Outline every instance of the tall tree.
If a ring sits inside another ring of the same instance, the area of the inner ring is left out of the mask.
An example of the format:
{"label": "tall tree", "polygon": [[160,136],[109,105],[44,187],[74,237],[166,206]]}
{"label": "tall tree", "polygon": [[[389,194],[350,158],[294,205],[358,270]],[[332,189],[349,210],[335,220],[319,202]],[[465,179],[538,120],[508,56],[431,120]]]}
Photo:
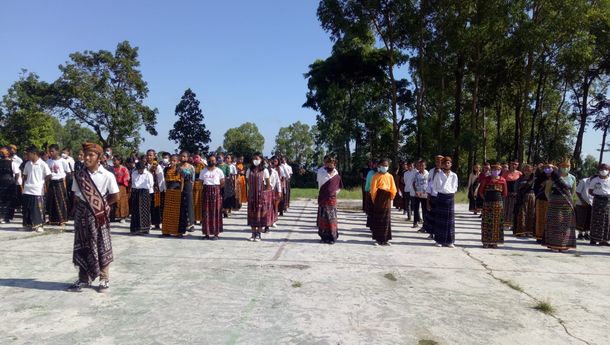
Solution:
{"label": "tall tree", "polygon": [[233,154],[242,155],[249,157],[258,152],[262,152],[264,145],[264,138],[261,133],[260,133],[255,123],[247,122],[238,127],[229,129],[225,132],[224,137],[223,146],[226,151]]}
{"label": "tall tree", "polygon": [[309,125],[297,121],[287,127],[281,127],[275,140],[275,146],[274,150],[276,154],[280,154],[286,157],[290,161],[300,165],[308,165],[312,163],[314,151],[313,152],[314,138]]}
{"label": "tall tree", "polygon": [[179,149],[188,151],[192,153],[197,152],[206,156],[209,150],[210,135],[210,131],[206,129],[204,122],[204,116],[200,107],[200,103],[197,99],[195,93],[189,88],[184,93],[179,103],[175,109],[175,115],[179,118],[174,124],[173,128],[169,133],[169,139],[179,144]]}
{"label": "tall tree", "polygon": [[136,150],[142,140],[140,133],[142,126],[150,135],[157,135],[156,126],[156,116],[158,111],[145,105],[144,102],[148,94],[148,87],[139,69],[138,48],[130,46],[129,42],[125,41],[118,44],[114,53],[105,50],[77,52],[70,55],[70,61],[58,67],[62,74],[58,80],[53,83],[56,95],[56,108],[64,118],[73,118],[91,128],[96,134],[103,145],[108,145],[118,149]]}

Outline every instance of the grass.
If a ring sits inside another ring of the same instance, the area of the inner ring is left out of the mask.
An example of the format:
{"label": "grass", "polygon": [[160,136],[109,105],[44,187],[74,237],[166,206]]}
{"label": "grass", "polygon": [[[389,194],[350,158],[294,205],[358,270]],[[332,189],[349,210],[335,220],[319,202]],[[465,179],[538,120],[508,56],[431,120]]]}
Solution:
{"label": "grass", "polygon": [[[318,196],[318,189],[314,188],[291,188],[291,198],[299,198],[316,199]],[[338,199],[347,200],[361,200],[362,196],[361,189],[357,187],[358,188],[344,189],[338,194]],[[455,203],[468,203],[467,190],[459,190],[455,195]]]}
{"label": "grass", "polygon": [[391,273],[387,273],[383,276],[387,279],[391,281],[397,281],[397,278]]}
{"label": "grass", "polygon": [[553,315],[555,312],[555,308],[551,305],[549,301],[540,301],[533,307],[534,309],[539,311],[545,314],[549,315]]}
{"label": "grass", "polygon": [[506,280],[500,279],[501,282],[506,285],[510,287],[510,288],[519,292],[523,292],[523,290],[518,284],[513,282],[509,280]]}
{"label": "grass", "polygon": [[298,288],[302,287],[302,283],[299,281],[294,281],[291,286],[294,288]]}
{"label": "grass", "polygon": [[433,340],[425,339],[423,339],[418,341],[418,345],[439,345],[439,343]]}

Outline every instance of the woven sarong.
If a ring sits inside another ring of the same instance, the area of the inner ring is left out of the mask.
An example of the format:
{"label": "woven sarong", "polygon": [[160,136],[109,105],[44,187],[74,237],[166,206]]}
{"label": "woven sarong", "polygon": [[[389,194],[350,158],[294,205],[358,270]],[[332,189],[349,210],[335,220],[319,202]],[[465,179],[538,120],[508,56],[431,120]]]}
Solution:
{"label": "woven sarong", "polygon": [[372,238],[379,243],[386,243],[392,239],[391,228],[391,194],[385,190],[379,189],[376,194],[376,198],[374,201],[370,216],[370,226],[372,233]]}
{"label": "woven sarong", "polygon": [[590,236],[592,241],[602,242],[606,242],[610,240],[610,200],[607,198],[598,196],[594,196],[594,198],[591,213],[591,225]]}
{"label": "woven sarong", "polygon": [[130,232],[135,233],[149,233],[151,225],[150,208],[150,203],[151,195],[148,189],[131,189],[130,202],[131,215],[130,224]]}
{"label": "woven sarong", "polygon": [[454,203],[454,194],[443,194],[439,193],[436,198],[435,205],[435,216],[434,239],[438,244],[447,245],[455,243],[455,226]]}
{"label": "woven sarong", "polygon": [[202,206],[202,213],[203,217],[202,222],[202,234],[210,236],[218,236],[223,230],[223,218],[221,189],[219,185],[203,185]]}
{"label": "woven sarong", "polygon": [[67,193],[64,178],[59,180],[51,180],[49,184],[47,195],[47,210],[49,218],[49,224],[56,225],[61,225],[65,224],[68,220],[67,203]]}
{"label": "woven sarong", "polygon": [[589,205],[575,205],[576,219],[576,229],[580,231],[589,231],[591,226],[592,207]]}
{"label": "woven sarong", "polygon": [[536,220],[536,224],[535,233],[536,239],[542,241],[544,237],[545,230],[547,218],[548,202],[547,200],[537,199],[536,202],[536,210],[535,214]]}
{"label": "woven sarong", "polygon": [[514,236],[531,236],[535,233],[536,223],[536,203],[535,194],[533,191],[529,191],[523,196],[523,200],[518,204],[518,208],[515,213],[515,218],[513,232]]}
{"label": "woven sarong", "polygon": [[44,197],[35,195],[23,194],[22,197],[22,208],[23,218],[22,223],[24,227],[28,228],[32,228],[44,225],[45,221],[45,206]]}
{"label": "woven sarong", "polygon": [[550,196],[548,204],[547,219],[544,236],[545,245],[549,248],[559,250],[565,250],[571,248],[576,248],[575,223],[575,216],[572,204],[567,200],[565,196],[553,193]]}
{"label": "woven sarong", "polygon": [[165,193],[165,198],[163,208],[163,220],[162,233],[166,235],[176,235],[180,234],[179,227],[180,229],[180,217],[182,194],[180,189],[168,189]]}

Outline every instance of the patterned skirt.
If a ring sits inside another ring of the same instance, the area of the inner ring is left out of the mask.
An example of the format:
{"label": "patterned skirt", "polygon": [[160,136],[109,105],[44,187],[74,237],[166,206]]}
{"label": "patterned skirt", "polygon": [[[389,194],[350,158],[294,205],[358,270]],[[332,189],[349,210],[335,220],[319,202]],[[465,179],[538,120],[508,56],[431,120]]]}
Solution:
{"label": "patterned skirt", "polygon": [[545,245],[551,249],[562,250],[566,250],[570,248],[576,248],[575,223],[575,217],[574,210],[570,202],[560,195],[551,194],[549,199],[547,215],[547,219],[544,236]]}
{"label": "patterned skirt", "polygon": [[513,222],[515,217],[514,214],[515,206],[517,195],[516,193],[509,193],[505,199],[504,197],[504,219],[504,225],[507,226],[514,226]]}
{"label": "patterned skirt", "polygon": [[601,242],[605,242],[610,241],[610,199],[598,196],[594,196],[591,214],[591,229],[590,234],[591,240]]}
{"label": "patterned skirt", "polygon": [[242,202],[241,198],[242,192],[242,186],[239,180],[239,177],[236,177],[235,188],[234,206],[233,209],[236,210],[240,210],[242,206]]}
{"label": "patterned skirt", "polygon": [[269,226],[268,221],[268,217],[269,207],[272,203],[272,191],[263,191],[259,193],[250,193],[248,203],[248,208],[247,225],[251,227],[264,227]]}
{"label": "patterned skirt", "polygon": [[162,223],[163,208],[165,196],[165,192],[162,193],[157,191],[152,194],[150,199],[151,205],[150,204],[151,224],[157,226],[158,226]]}
{"label": "patterned skirt", "polygon": [[339,238],[338,230],[338,226],[337,209],[336,205],[332,205],[319,205],[318,207],[317,220],[318,234],[323,241],[335,241]]}
{"label": "patterned skirt", "polygon": [[284,200],[284,211],[288,210],[289,206],[290,208],[291,192],[291,179],[289,178],[287,179],[286,180],[286,184]]}
{"label": "patterned skirt", "polygon": [[[428,234],[434,234],[435,232],[436,208],[437,197],[435,196],[429,195],[429,199],[431,204],[431,210],[428,210],[425,214],[423,228]],[[425,202],[423,206],[423,207],[427,207],[427,202]]]}
{"label": "patterned skirt", "polygon": [[35,195],[23,194],[22,199],[23,226],[28,228],[32,228],[44,225],[45,221],[45,204],[44,197]]}
{"label": "patterned skirt", "polygon": [[537,199],[536,202],[536,213],[535,211],[536,222],[535,235],[537,240],[544,240],[544,236],[547,219],[548,204],[548,200]]}
{"label": "patterned skirt", "polygon": [[436,198],[435,205],[435,217],[434,238],[436,243],[444,245],[454,244],[455,240],[455,225],[454,202],[454,194],[441,194],[439,193]]}
{"label": "patterned skirt", "polygon": [[64,179],[59,180],[51,180],[49,184],[47,195],[47,210],[49,217],[49,224],[56,225],[64,225],[68,221],[67,202],[67,193]]}
{"label": "patterned skirt", "polygon": [[150,205],[151,195],[148,189],[132,189],[130,197],[130,207],[131,211],[130,228],[130,232],[135,233],[149,233],[151,225]]}
{"label": "patterned skirt", "polygon": [[97,226],[96,219],[86,203],[77,198],[75,201],[74,228],[75,234],[73,252],[73,263],[85,272],[91,280],[95,280],[100,274],[101,268],[108,266],[113,260],[113,254],[110,231],[108,223],[100,227]]}
{"label": "patterned skirt", "polygon": [[247,186],[245,176],[241,175],[240,175],[238,179],[238,183],[240,186],[240,198],[241,204],[247,203],[248,201]]}
{"label": "patterned skirt", "polygon": [[194,182],[193,189],[193,194],[194,216],[194,220],[197,222],[201,222],[203,218],[202,214],[203,208],[202,202],[203,200],[203,181],[199,180],[198,180]]}
{"label": "patterned skirt", "polygon": [[591,226],[592,207],[589,205],[575,205],[576,219],[576,229],[580,231],[589,231]]}
{"label": "patterned skirt", "polygon": [[180,221],[181,205],[182,195],[181,190],[172,190],[168,189],[165,193],[165,197],[163,211],[163,220],[162,233],[166,235],[176,235],[180,234]]}
{"label": "patterned skirt", "polygon": [[8,179],[4,180],[0,180],[0,220],[9,220],[13,218],[15,208],[17,199],[16,198],[16,185],[14,179]]}
{"label": "patterned skirt", "polygon": [[234,209],[235,207],[235,198],[236,198],[234,182],[234,177],[232,176],[226,176],[225,178],[225,182],[223,190],[223,208],[226,209]]}
{"label": "patterned skirt", "polygon": [[267,214],[267,221],[266,219],[267,226],[270,226],[276,222],[279,218],[278,213],[281,208],[279,207],[283,207],[283,204],[281,205],[283,197],[282,198],[281,194],[277,195],[274,191],[264,191],[269,194],[266,199],[269,202],[266,202],[267,211],[266,216]]}
{"label": "patterned skirt", "polygon": [[113,205],[111,214],[110,219],[113,220],[119,219],[123,219],[129,216],[129,198],[126,187],[122,185],[119,185],[119,199],[117,204]]}
{"label": "patterned skirt", "polygon": [[366,226],[370,228],[370,216],[372,212],[373,206],[372,198],[371,197],[370,192],[365,192],[364,197],[364,211],[367,216]]}
{"label": "patterned skirt", "polygon": [[495,245],[504,243],[504,235],[503,231],[504,219],[503,220],[504,214],[503,200],[495,201],[488,201],[483,204],[481,225],[482,233],[482,243],[485,245]]}
{"label": "patterned skirt", "polygon": [[180,214],[179,232],[184,233],[188,230],[192,229],[194,225],[194,215],[193,194],[192,192],[193,186],[191,181],[185,181],[181,195]]}
{"label": "patterned skirt", "polygon": [[379,189],[377,192],[376,196],[370,216],[370,226],[372,233],[372,238],[379,243],[385,243],[392,239],[391,228],[391,194],[387,191]]}
{"label": "patterned skirt", "polygon": [[218,236],[223,230],[223,223],[222,200],[221,189],[219,185],[203,185],[202,206],[202,213],[203,217],[202,222],[202,234],[210,236]]}
{"label": "patterned skirt", "polygon": [[516,211],[514,223],[513,234],[516,236],[531,236],[535,233],[536,223],[536,201],[534,192],[530,190],[524,197],[523,203],[518,206],[520,207]]}

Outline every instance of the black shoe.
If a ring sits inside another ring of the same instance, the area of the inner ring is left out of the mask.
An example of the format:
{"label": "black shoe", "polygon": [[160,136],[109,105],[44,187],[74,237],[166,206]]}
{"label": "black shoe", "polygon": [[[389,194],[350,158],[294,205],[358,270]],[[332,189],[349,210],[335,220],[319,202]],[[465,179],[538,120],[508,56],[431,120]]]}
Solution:
{"label": "black shoe", "polygon": [[597,245],[597,242],[592,240],[590,241],[590,245]]}
{"label": "black shoe", "polygon": [[86,282],[83,282],[79,280],[80,281],[77,281],[68,288],[67,291],[72,292],[82,292],[82,289],[90,286],[90,284]]}
{"label": "black shoe", "polygon": [[579,233],[577,239],[582,240],[584,239],[584,235],[581,233]]}
{"label": "black shoe", "polygon": [[587,233],[586,232],[583,236],[585,240],[590,240],[590,235]]}
{"label": "black shoe", "polygon": [[109,282],[106,280],[101,280],[97,291],[101,293],[108,291],[109,287]]}

